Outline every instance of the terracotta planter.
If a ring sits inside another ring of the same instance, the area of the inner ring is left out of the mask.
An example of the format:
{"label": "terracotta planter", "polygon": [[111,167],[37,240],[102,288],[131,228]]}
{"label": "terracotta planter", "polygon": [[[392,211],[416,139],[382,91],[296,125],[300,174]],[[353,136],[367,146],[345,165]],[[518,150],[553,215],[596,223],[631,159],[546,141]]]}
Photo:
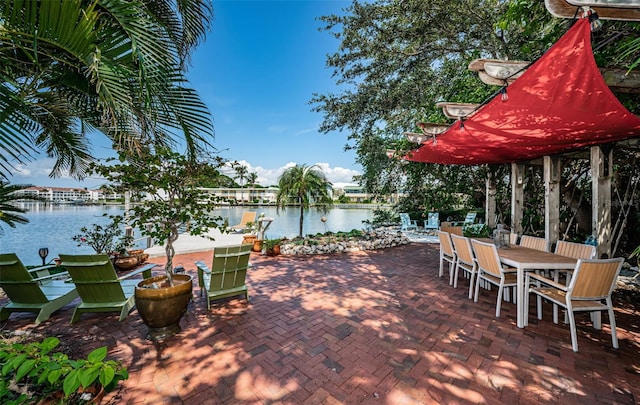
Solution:
{"label": "terracotta planter", "polygon": [[115,265],[118,269],[123,270],[128,270],[132,269],[138,265],[138,258],[135,256],[123,256],[121,257],[117,257],[114,262]]}
{"label": "terracotta planter", "polygon": [[280,245],[275,245],[274,247],[270,249],[266,249],[266,255],[269,256],[276,256],[280,254]]}
{"label": "terracotta planter", "polygon": [[242,244],[253,244],[257,237],[256,235],[244,235],[243,238]]}
{"label": "terracotta planter", "polygon": [[[137,309],[143,321],[149,329],[147,338],[154,341],[164,340],[181,331],[180,320],[186,312],[188,304],[192,297],[192,279],[190,275],[182,274],[175,274],[173,277],[174,285],[165,287],[161,285],[166,281],[166,276],[158,276],[146,279],[137,284],[135,291],[135,300]],[[147,288],[154,284],[160,288]]]}
{"label": "terracotta planter", "polygon": [[252,251],[257,252],[261,252],[262,250],[263,239],[255,239],[253,242],[253,246]]}

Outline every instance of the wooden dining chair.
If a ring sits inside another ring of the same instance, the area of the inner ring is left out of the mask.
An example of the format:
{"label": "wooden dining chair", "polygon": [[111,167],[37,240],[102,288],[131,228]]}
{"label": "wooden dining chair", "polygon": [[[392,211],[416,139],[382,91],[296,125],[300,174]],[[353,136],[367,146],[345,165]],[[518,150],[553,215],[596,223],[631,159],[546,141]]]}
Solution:
{"label": "wooden dining chair", "polygon": [[[578,351],[576,326],[574,312],[583,311],[583,312],[608,311],[613,347],[618,349],[618,343],[615,319],[611,295],[616,284],[616,280],[624,261],[622,258],[600,260],[594,259],[579,259],[568,287],[538,274],[530,272],[526,274],[525,283],[525,297],[524,308],[528,311],[524,319],[524,325],[528,325],[528,313],[529,293],[533,293],[566,309],[568,313],[573,352]],[[538,300],[538,319],[542,319],[542,314],[540,302]],[[531,284],[534,279],[536,284]]]}
{"label": "wooden dining chair", "polygon": [[453,234],[450,234],[451,238],[456,254],[456,262],[452,276],[454,288],[457,288],[457,283],[459,270],[461,269],[469,275],[469,299],[472,299],[475,277],[477,273],[477,265],[469,238]]}
{"label": "wooden dining chair", "polygon": [[522,235],[520,238],[519,245],[525,247],[537,250],[544,251],[549,251],[549,241],[543,238],[526,235]]}
{"label": "wooden dining chair", "polygon": [[463,233],[463,227],[461,226],[451,226],[447,227],[445,226],[441,226],[440,229],[441,231],[446,232],[450,234],[455,234],[460,236],[464,236]]}
{"label": "wooden dining chair", "polygon": [[[554,253],[560,255],[577,259],[591,259],[596,258],[597,251],[596,246],[565,241],[558,241],[556,244]],[[565,275],[565,285],[569,285],[573,270],[555,270],[552,272],[555,283],[560,281],[560,275]],[[554,323],[558,323],[558,306],[554,303],[553,310]],[[565,322],[567,321],[567,317],[565,315]]]}
{"label": "wooden dining chair", "polygon": [[500,317],[501,302],[505,288],[517,287],[517,274],[513,272],[505,272],[499,257],[496,246],[492,243],[485,243],[472,239],[471,241],[477,262],[477,273],[475,294],[474,298],[474,302],[478,301],[480,283],[483,281],[498,286],[498,290],[496,308],[496,317]]}
{"label": "wooden dining chair", "polygon": [[451,282],[451,276],[453,272],[453,267],[456,261],[456,254],[452,243],[450,234],[447,232],[437,231],[440,244],[440,254],[439,273],[439,277],[443,277],[444,263],[445,261],[449,263],[450,284]]}

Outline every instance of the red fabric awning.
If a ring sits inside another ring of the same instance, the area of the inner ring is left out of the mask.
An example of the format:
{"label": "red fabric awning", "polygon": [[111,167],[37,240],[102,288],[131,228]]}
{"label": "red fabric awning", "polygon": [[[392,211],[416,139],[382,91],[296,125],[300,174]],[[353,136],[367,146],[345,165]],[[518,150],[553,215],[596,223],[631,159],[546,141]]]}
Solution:
{"label": "red fabric awning", "polygon": [[528,160],[628,138],[640,136],[640,119],[628,111],[608,88],[596,64],[592,53],[589,21],[585,18],[577,21],[572,28],[521,76],[507,88],[508,101],[502,101],[500,93],[462,122],[457,121],[436,138],[438,142],[428,140],[418,149],[408,154],[405,158],[412,161],[433,163],[473,165],[491,163],[507,163]]}

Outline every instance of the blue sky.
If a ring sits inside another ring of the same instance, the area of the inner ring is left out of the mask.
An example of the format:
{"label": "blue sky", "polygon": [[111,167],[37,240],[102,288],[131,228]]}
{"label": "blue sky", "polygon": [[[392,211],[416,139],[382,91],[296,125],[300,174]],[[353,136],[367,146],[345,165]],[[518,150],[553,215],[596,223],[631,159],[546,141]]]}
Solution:
{"label": "blue sky", "polygon": [[[324,94],[337,91],[330,69],[326,67],[326,55],[336,51],[339,43],[330,33],[317,30],[323,24],[315,17],[340,13],[352,3],[346,0],[225,0],[219,1],[213,0],[215,19],[205,42],[198,47],[187,76],[213,114],[216,135],[214,145],[223,157],[240,162],[258,174],[258,183],[265,186],[275,184],[283,169],[294,164],[319,164],[329,179],[336,185],[352,182],[352,177],[362,170],[355,162],[355,155],[352,151],[344,152],[347,133],[320,134],[318,129],[322,119],[321,114],[312,112],[309,102],[314,92]],[[11,178],[12,183],[29,183],[37,185],[95,187],[103,182],[99,179],[88,179],[81,183],[69,178],[50,179],[46,176],[54,163],[48,158],[28,164]],[[94,155],[103,156],[109,155],[108,142],[93,138]]]}

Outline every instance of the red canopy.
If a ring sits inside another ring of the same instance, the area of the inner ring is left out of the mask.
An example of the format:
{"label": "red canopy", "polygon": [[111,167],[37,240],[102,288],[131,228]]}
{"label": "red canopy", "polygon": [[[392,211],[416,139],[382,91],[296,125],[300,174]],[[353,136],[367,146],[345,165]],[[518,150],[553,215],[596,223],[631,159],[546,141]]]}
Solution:
{"label": "red canopy", "polygon": [[577,21],[572,28],[520,77],[507,87],[508,100],[503,102],[499,94],[461,122],[457,121],[436,138],[436,143],[429,139],[419,148],[406,156],[407,160],[432,163],[473,165],[489,163],[507,163],[532,159],[548,155],[571,151],[584,147],[640,136],[640,119],[628,111],[615,97],[605,82],[596,64],[592,53],[589,21],[585,18]]}

